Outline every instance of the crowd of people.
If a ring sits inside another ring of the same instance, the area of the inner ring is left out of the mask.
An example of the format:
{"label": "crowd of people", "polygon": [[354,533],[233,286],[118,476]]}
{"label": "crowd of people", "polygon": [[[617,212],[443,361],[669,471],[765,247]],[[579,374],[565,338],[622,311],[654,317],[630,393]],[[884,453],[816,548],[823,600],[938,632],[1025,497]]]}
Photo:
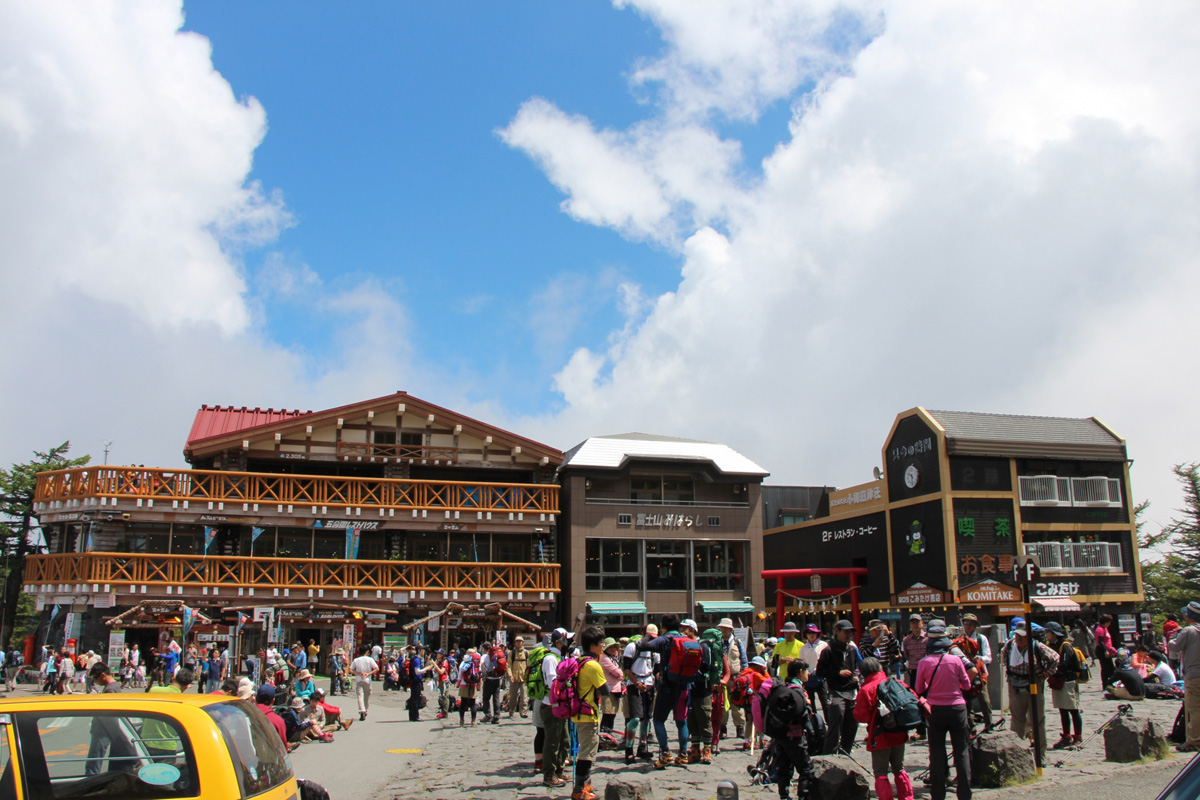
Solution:
{"label": "crowd of people", "polygon": [[[694,620],[667,615],[638,635],[616,639],[594,625],[573,633],[558,627],[541,642],[492,640],[448,651],[415,644],[385,653],[380,643],[364,644],[351,654],[335,646],[325,660],[332,695],[355,695],[359,722],[368,718],[374,684],[388,691],[406,691],[408,719],[418,721],[430,697],[436,719],[458,718],[458,725],[497,724],[504,714],[533,720],[533,765],[547,788],[566,787],[569,766],[572,800],[594,799],[590,775],[601,750],[613,751],[617,763],[651,762],[659,770],[695,763],[708,764],[729,749],[758,753],[750,774],[777,786],[780,798],[790,798],[794,774],[802,798],[812,780],[811,755],[853,752],[862,727],[879,800],[911,800],[915,790],[905,767],[906,745],[927,739],[930,797],[945,800],[952,767],[958,800],[971,798],[970,738],[994,724],[988,689],[989,668],[1002,663],[1012,732],[1035,741],[1040,764],[1050,749],[1078,748],[1083,738],[1079,686],[1097,676],[1107,698],[1133,702],[1164,691],[1185,699],[1187,733],[1180,752],[1200,752],[1200,601],[1168,617],[1161,639],[1152,632],[1122,641],[1111,616],[1103,613],[1095,627],[1011,620],[995,651],[973,614],[962,615],[959,627],[914,613],[902,638],[880,620],[870,620],[861,638],[850,620],[839,620],[827,637],[815,624],[784,623],[779,637],[757,639],[727,618],[703,631]],[[270,648],[237,663],[221,648],[182,647],[173,641],[142,656],[136,644],[125,649],[116,677],[96,652],[46,651],[39,667],[41,691],[59,693],[140,688],[148,692],[210,692],[254,700],[291,750],[307,741],[328,742],[353,724],[313,681],[321,650],[312,640],[280,651]],[[1047,738],[1046,699],[1058,713],[1061,735],[1052,745]],[[13,650],[2,655],[10,690],[20,656]]]}

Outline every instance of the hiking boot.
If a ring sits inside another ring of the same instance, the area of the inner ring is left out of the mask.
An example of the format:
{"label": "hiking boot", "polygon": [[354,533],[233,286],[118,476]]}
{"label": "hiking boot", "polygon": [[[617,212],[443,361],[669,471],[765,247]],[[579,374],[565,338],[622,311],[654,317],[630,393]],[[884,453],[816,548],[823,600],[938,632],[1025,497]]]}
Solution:
{"label": "hiking boot", "polygon": [[359,721],[364,721],[367,717],[367,713],[365,712],[360,712],[359,719]]}
{"label": "hiking boot", "polygon": [[637,750],[636,757],[641,760],[652,760],[653,756],[645,745],[640,745]]}
{"label": "hiking boot", "polygon": [[627,765],[632,765],[635,761],[635,755],[633,749],[627,749],[624,751],[625,763]]}
{"label": "hiking boot", "polygon": [[683,763],[690,764],[700,763],[702,758],[700,745],[692,745],[686,756],[686,761]]}
{"label": "hiking boot", "polygon": [[744,738],[744,726],[735,726],[735,738]]}
{"label": "hiking boot", "polygon": [[572,793],[571,800],[595,800],[596,795],[590,784],[590,782],[584,785],[580,790]]}
{"label": "hiking boot", "polygon": [[1064,734],[1056,743],[1052,745],[1052,749],[1059,750],[1070,747],[1074,744],[1074,740],[1072,736]]}
{"label": "hiking boot", "polygon": [[689,762],[689,755],[680,753],[672,761],[672,765],[678,767],[686,767]]}
{"label": "hiking boot", "polygon": [[566,781],[562,778],[556,775],[545,779],[543,783],[544,786],[550,788],[556,788],[565,785]]}
{"label": "hiking boot", "polygon": [[534,764],[534,768],[535,772],[539,773],[543,772],[544,766],[543,758],[536,758]]}
{"label": "hiking boot", "polygon": [[706,746],[702,750],[700,757],[700,763],[705,764],[713,764],[712,754],[713,756],[713,748]]}
{"label": "hiking boot", "polygon": [[674,759],[669,752],[663,752],[654,762],[655,769],[660,770],[664,770],[669,766],[673,765]]}

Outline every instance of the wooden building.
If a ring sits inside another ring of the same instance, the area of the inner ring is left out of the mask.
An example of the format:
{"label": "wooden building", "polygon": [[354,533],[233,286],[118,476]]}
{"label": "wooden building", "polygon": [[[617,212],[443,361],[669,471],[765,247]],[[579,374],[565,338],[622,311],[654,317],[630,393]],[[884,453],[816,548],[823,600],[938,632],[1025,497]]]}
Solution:
{"label": "wooden building", "polygon": [[44,473],[38,479],[36,505],[51,552],[29,558],[25,587],[44,606],[81,612],[87,630],[101,631],[102,619],[135,602],[156,597],[183,600],[218,618],[252,610],[287,640],[330,641],[349,624],[371,636],[370,628],[396,629],[451,603],[499,603],[507,610],[547,622],[559,588],[555,525],[559,508],[555,473],[562,460],[561,451],[401,392],[318,412],[205,406],[198,410],[184,449],[189,469],[98,466]]}

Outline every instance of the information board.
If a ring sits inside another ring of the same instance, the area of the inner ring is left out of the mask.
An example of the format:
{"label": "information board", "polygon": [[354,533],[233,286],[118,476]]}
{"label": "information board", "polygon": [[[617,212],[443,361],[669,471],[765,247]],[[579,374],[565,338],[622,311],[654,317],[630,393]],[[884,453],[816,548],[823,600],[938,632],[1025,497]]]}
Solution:
{"label": "information board", "polygon": [[107,661],[110,671],[115,675],[120,675],[120,667],[124,652],[126,634],[124,630],[112,630],[109,635]]}

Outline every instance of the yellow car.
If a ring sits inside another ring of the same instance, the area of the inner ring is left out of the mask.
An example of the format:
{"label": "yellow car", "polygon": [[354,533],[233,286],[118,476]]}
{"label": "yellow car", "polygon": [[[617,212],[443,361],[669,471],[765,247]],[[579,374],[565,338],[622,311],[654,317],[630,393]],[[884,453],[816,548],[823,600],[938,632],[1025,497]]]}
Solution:
{"label": "yellow car", "polygon": [[278,733],[252,703],[228,696],[163,693],[66,695],[0,700],[0,799],[30,800],[93,797],[163,800],[174,798],[296,800],[300,794],[287,751]]}

